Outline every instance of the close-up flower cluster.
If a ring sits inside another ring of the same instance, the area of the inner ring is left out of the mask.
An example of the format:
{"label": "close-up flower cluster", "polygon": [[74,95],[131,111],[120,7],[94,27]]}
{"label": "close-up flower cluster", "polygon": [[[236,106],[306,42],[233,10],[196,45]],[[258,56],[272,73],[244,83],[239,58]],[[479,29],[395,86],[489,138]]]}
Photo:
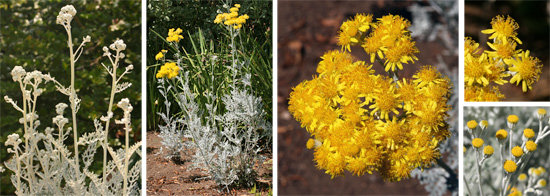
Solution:
{"label": "close-up flower cluster", "polygon": [[[312,136],[305,146],[314,150],[314,160],[317,164],[317,168],[323,170],[332,177],[343,176],[345,169],[358,176],[377,171],[384,180],[397,181],[410,177],[411,171],[416,168],[430,168],[440,156],[438,145],[450,136],[449,126],[446,121],[448,117],[447,113],[451,108],[447,103],[453,84],[433,66],[425,65],[410,78],[399,77],[398,71],[403,69],[403,64],[413,63],[416,58],[413,54],[419,52],[411,38],[409,29],[410,21],[400,16],[390,14],[377,19],[373,23],[372,15],[358,14],[353,18],[343,23],[338,34],[338,44],[342,46],[342,51],[329,51],[322,56],[317,68],[318,75],[294,87],[289,99],[289,111]],[[376,74],[371,64],[356,60],[349,52],[354,45],[359,45],[370,55],[372,63],[376,60],[384,69],[387,74]]]}
{"label": "close-up flower cluster", "polygon": [[249,17],[247,14],[239,15],[240,4],[235,4],[234,7],[230,8],[228,13],[224,13],[220,11],[218,11],[219,13],[216,17],[214,21],[216,24],[222,23],[235,29],[240,29]]}
{"label": "close-up flower cluster", "polygon": [[542,68],[541,61],[537,58],[532,56],[529,50],[522,50],[517,47],[523,43],[518,37],[517,31],[519,26],[514,19],[509,16],[506,17],[498,15],[492,19],[491,24],[492,28],[483,30],[480,32],[489,35],[487,44],[491,50],[481,50],[478,43],[470,37],[465,37],[464,54],[464,66],[465,101],[500,101],[506,99],[505,95],[501,93],[500,87],[508,83],[521,87],[523,92],[533,90],[532,85],[539,80]]}
{"label": "close-up flower cluster", "polygon": [[[470,142],[465,139],[464,150],[464,158],[465,172],[464,181],[467,195],[518,195],[525,194],[544,195],[549,193],[546,184],[546,179],[542,177],[546,172],[544,167],[548,167],[545,160],[549,149],[541,142],[550,134],[546,109],[541,108],[533,110],[532,108],[520,109],[518,115],[511,114],[501,120],[491,119],[481,120],[468,113],[478,113],[478,117],[498,118],[508,113],[500,108],[488,109],[467,109],[465,116],[474,117],[471,120],[465,117],[466,124],[465,128],[471,138]],[[523,170],[528,168],[529,180]],[[525,116],[524,112],[529,116],[520,118],[519,114]]]}

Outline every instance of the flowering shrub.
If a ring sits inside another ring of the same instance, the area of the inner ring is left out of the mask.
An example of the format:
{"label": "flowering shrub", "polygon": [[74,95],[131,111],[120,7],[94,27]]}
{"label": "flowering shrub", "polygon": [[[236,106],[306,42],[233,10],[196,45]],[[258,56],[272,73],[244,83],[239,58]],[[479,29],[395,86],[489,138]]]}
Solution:
{"label": "flowering shrub", "polygon": [[[545,195],[549,193],[546,185],[545,168],[549,167],[545,160],[541,160],[541,153],[545,159],[549,151],[541,142],[550,134],[546,109],[536,109],[528,108],[511,111],[507,108],[502,109],[498,108],[492,109],[465,110],[466,129],[469,134],[471,140],[465,139],[464,150],[464,160],[465,172],[464,181],[469,195],[521,195],[522,191],[525,195]],[[528,171],[529,179],[526,174],[521,172],[530,167]],[[519,115],[506,115],[514,112]],[[486,118],[489,120],[480,120]]]}
{"label": "flowering shrub", "polygon": [[[418,58],[414,55],[419,52],[410,36],[409,21],[398,15],[387,15],[373,21],[372,15],[358,14],[353,18],[343,23],[338,34],[338,45],[342,46],[342,51],[330,51],[324,54],[317,68],[318,75],[309,81],[305,81],[293,88],[289,100],[289,110],[292,114],[313,137],[307,142],[306,147],[314,150],[314,159],[319,169],[325,170],[332,178],[343,175],[345,169],[358,176],[376,171],[386,180],[395,181],[410,177],[411,171],[416,168],[428,168],[440,157],[439,144],[450,136],[447,121],[447,111],[451,109],[447,104],[452,84],[448,78],[444,76],[432,66],[426,64],[410,78],[399,77],[398,72]],[[348,52],[354,45],[361,46],[370,56],[370,63],[378,62],[389,75],[377,74],[372,68],[373,64],[355,60]]]}
{"label": "flowering shrub", "polygon": [[[62,8],[57,17],[56,23],[62,25],[67,33],[70,56],[71,74],[71,84],[66,87],[49,74],[44,74],[39,71],[26,72],[21,66],[16,66],[11,70],[12,79],[19,84],[22,94],[22,106],[8,96],[4,97],[5,101],[12,105],[16,110],[22,113],[19,123],[23,124],[24,133],[23,137],[16,133],[9,135],[5,143],[8,153],[12,153],[14,157],[5,163],[6,168],[14,172],[11,178],[12,183],[16,188],[16,195],[91,195],[140,194],[140,189],[137,181],[140,176],[140,160],[130,159],[135,154],[140,155],[139,149],[141,142],[129,146],[129,135],[131,131],[131,112],[133,108],[128,98],[123,98],[117,104],[118,108],[123,109],[123,119],[115,119],[115,124],[119,124],[123,127],[126,139],[122,149],[113,149],[107,142],[108,130],[113,114],[112,108],[115,94],[121,92],[129,87],[131,83],[122,83],[118,80],[133,69],[133,65],[127,66],[122,74],[117,74],[117,70],[125,56],[123,52],[126,48],[126,44],[121,40],[117,40],[107,48],[103,48],[103,56],[107,56],[111,63],[110,68],[104,65],[112,79],[111,96],[109,100],[109,109],[103,117],[94,120],[95,132],[83,134],[79,136],[76,118],[76,114],[80,108],[80,102],[75,87],[75,65],[81,56],[86,43],[91,42],[91,36],[84,37],[81,44],[74,50],[71,22],[77,13],[76,9],[70,4]],[[41,86],[49,82],[54,83],[56,90],[69,97],[69,105],[62,102],[56,105],[57,116],[52,119],[55,128],[46,127],[43,132],[38,131],[41,123],[37,114],[37,103],[44,90]],[[95,154],[98,147],[103,147],[103,172],[101,176],[91,171],[90,166],[95,160]],[[74,151],[70,151],[65,145],[66,141],[72,131]],[[64,117],[64,110],[70,107],[72,120]],[[84,152],[79,153],[79,145],[87,148]]]}
{"label": "flowering shrub", "polygon": [[532,90],[532,84],[538,81],[541,73],[542,65],[539,59],[531,56],[529,50],[516,49],[517,45],[523,43],[517,36],[516,30],[520,27],[511,17],[497,16],[491,22],[492,28],[480,31],[491,36],[489,38],[493,42],[486,42],[492,50],[481,51],[479,48],[479,43],[477,43],[469,37],[465,38],[464,52],[465,66],[464,71],[465,93],[465,101],[499,101],[505,99],[505,95],[500,93],[499,86],[508,83],[520,85],[521,82],[522,91]]}
{"label": "flowering shrub", "polygon": [[[263,138],[262,132],[271,133],[271,124],[267,121],[261,98],[255,96],[251,84],[251,74],[245,71],[250,62],[246,60],[241,60],[237,51],[238,43],[236,39],[241,31],[242,26],[248,18],[247,14],[238,16],[240,5],[236,4],[233,8],[226,7],[230,13],[221,13],[215,18],[214,23],[221,23],[224,29],[229,32],[231,53],[229,57],[231,63],[220,73],[206,71],[210,85],[205,87],[206,91],[194,93],[188,69],[196,65],[185,65],[183,59],[192,59],[183,47],[183,52],[179,50],[179,45],[181,29],[170,29],[166,40],[175,52],[173,60],[166,57],[168,50],[161,50],[156,56],[162,65],[156,76],[159,84],[158,89],[165,101],[166,113],[159,113],[165,124],[159,126],[163,147],[161,151],[166,154],[166,158],[178,157],[186,148],[194,152],[191,169],[205,169],[213,180],[222,188],[228,189],[230,185],[253,186],[256,175],[254,164],[258,162],[263,162],[264,157],[258,155],[260,149],[259,140]],[[216,70],[215,65],[220,61],[218,55],[206,54],[203,59],[201,66],[204,70],[209,66],[210,71]],[[171,104],[170,99],[172,95],[176,98],[176,102],[182,113],[181,117],[170,115]],[[228,93],[216,90],[227,84],[229,88]],[[201,106],[200,100],[206,100],[204,110]],[[226,78],[222,73],[231,73],[230,77]],[[169,37],[179,37],[177,40]]]}

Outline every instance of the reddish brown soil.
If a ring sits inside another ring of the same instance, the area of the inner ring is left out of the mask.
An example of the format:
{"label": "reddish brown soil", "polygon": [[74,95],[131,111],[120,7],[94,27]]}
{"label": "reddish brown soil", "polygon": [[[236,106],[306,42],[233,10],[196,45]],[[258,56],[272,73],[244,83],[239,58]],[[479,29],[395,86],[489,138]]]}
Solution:
{"label": "reddish brown soil", "polygon": [[[170,160],[166,159],[160,154],[161,140],[158,136],[158,132],[147,132],[147,195],[250,195],[251,188],[232,188],[229,193],[225,192],[220,192],[220,187],[218,187],[212,179],[199,179],[207,176],[207,171],[201,171],[197,169],[187,171],[191,163],[191,157],[182,153],[182,157],[178,160]],[[257,182],[259,189],[257,192],[263,195],[268,195],[272,179],[272,165],[270,164],[271,156],[261,165],[257,171],[259,175]]]}
{"label": "reddish brown soil", "polygon": [[[427,195],[423,185],[420,185],[417,179],[409,179],[398,182],[385,182],[377,175],[352,176],[349,172],[345,173],[345,177],[337,177],[333,179],[323,171],[316,169],[313,161],[313,151],[306,149],[305,145],[310,135],[291,115],[288,111],[288,97],[292,88],[304,80],[311,80],[321,56],[327,51],[340,49],[335,38],[339,27],[343,21],[357,13],[369,13],[382,15],[387,13],[398,14],[404,13],[405,7],[412,2],[359,1],[278,1],[278,86],[277,100],[278,108],[278,194],[283,195],[350,195],[354,194],[363,195]],[[445,49],[442,42],[437,40],[433,42],[416,42],[420,52],[417,56],[419,60],[412,66],[408,65],[400,74],[408,78],[422,65],[434,65],[438,63],[436,55]],[[458,55],[443,55],[443,61],[453,69],[458,69]],[[360,47],[352,47],[352,54],[358,59],[369,61],[367,56]],[[379,65],[374,65],[377,74],[384,72]]]}

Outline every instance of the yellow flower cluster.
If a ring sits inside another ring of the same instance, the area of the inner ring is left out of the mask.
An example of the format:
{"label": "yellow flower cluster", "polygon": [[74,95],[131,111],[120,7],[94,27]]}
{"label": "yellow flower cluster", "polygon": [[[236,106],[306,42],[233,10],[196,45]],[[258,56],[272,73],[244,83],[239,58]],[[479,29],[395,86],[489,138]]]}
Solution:
{"label": "yellow flower cluster", "polygon": [[173,62],[168,62],[161,66],[161,69],[157,72],[156,77],[157,78],[168,77],[166,78],[171,79],[175,77],[179,74],[180,68]]}
{"label": "yellow flower cluster", "polygon": [[183,39],[183,36],[179,34],[183,33],[182,32],[182,29],[178,28],[176,31],[174,28],[171,28],[170,30],[169,28],[168,37],[165,39],[169,42],[179,42],[179,40]]}
{"label": "yellow flower cluster", "polygon": [[[531,56],[529,50],[523,51],[520,49],[516,49],[517,45],[522,43],[518,37],[516,30],[520,27],[509,15],[506,19],[502,16],[497,16],[491,22],[492,28],[480,31],[485,34],[490,34],[492,35],[488,38],[494,42],[487,42],[488,46],[493,50],[486,50],[480,53],[479,44],[469,37],[465,37],[465,44],[464,48],[465,54],[464,80],[465,84],[465,101],[498,101],[505,99],[505,95],[500,93],[499,86],[509,82],[519,85],[521,82],[523,93],[528,89],[532,90],[532,84],[539,80],[542,65],[539,59]],[[509,81],[504,78],[512,76]]]}
{"label": "yellow flower cluster", "polygon": [[239,16],[238,12],[240,7],[241,7],[240,4],[235,4],[235,6],[231,8],[230,7],[229,13],[221,13],[217,15],[215,21],[214,19],[214,23],[218,24],[223,22],[223,24],[234,28],[235,29],[239,29],[243,26],[241,25],[247,22],[245,21],[250,17],[246,14]]}
{"label": "yellow flower cluster", "polygon": [[[305,81],[294,87],[289,99],[289,111],[314,138],[307,141],[307,148],[314,148],[314,160],[317,164],[317,168],[324,170],[333,177],[342,176],[345,170],[349,171],[358,176],[376,171],[386,180],[397,181],[409,177],[412,169],[429,167],[441,156],[438,149],[439,143],[450,136],[449,126],[446,122],[447,112],[451,108],[446,104],[452,87],[451,81],[431,66],[424,66],[409,79],[393,79],[387,76],[375,73],[371,66],[363,61],[356,61],[346,49],[341,51],[330,51],[324,54],[317,68],[318,76],[314,76],[312,80]],[[387,15],[380,19],[378,23],[369,25],[374,28],[391,30],[396,24],[408,26],[409,22],[398,16]],[[361,31],[370,28],[347,21],[341,26],[340,39],[345,31],[348,35],[355,28]],[[369,21],[370,15],[358,15],[354,19],[362,22]],[[394,31],[391,35],[397,34],[401,41],[404,29]],[[391,50],[390,48],[380,49],[381,53]]]}
{"label": "yellow flower cluster", "polygon": [[156,60],[162,59],[164,56],[164,54],[168,51],[166,50],[160,50],[162,51],[158,53],[155,57]]}
{"label": "yellow flower cluster", "polygon": [[[377,57],[379,61],[384,60],[385,71],[395,71],[397,66],[398,70],[403,70],[403,64],[414,63],[414,60],[418,60],[414,54],[419,52],[415,46],[415,42],[411,38],[409,29],[410,22],[402,17],[397,15],[388,15],[378,18],[376,22],[373,22],[372,15],[358,14],[353,18],[343,23],[338,34],[338,45],[342,46],[342,50],[352,51],[350,46],[361,45],[365,52],[370,54],[372,64]],[[372,29],[369,34],[366,32],[370,29]]]}

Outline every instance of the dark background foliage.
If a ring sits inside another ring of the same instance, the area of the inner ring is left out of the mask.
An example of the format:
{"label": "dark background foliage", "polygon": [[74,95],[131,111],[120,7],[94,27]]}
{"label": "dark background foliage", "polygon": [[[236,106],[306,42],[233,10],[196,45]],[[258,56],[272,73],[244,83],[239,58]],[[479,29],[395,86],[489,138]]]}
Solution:
{"label": "dark background foliage", "polygon": [[[79,96],[82,100],[80,109],[77,114],[79,129],[79,135],[93,130],[93,119],[106,114],[110,92],[110,77],[101,64],[110,65],[108,58],[103,56],[102,47],[111,45],[117,38],[123,39],[127,46],[125,53],[126,57],[118,70],[122,70],[129,64],[134,64],[134,70],[120,81],[132,82],[132,86],[115,97],[114,103],[125,97],[129,98],[134,108],[132,113],[133,123],[132,143],[141,140],[141,56],[141,2],[137,0],[113,1],[63,1],[59,0],[41,1],[27,1],[23,0],[9,1],[1,0],[0,6],[0,93],[2,97],[7,95],[21,103],[21,94],[18,84],[13,82],[10,73],[14,66],[23,66],[26,71],[40,70],[44,73],[49,73],[65,86],[70,86],[70,66],[66,32],[61,25],[56,24],[56,17],[63,6],[70,4],[76,7],[77,13],[72,22],[72,34],[77,47],[86,35],[91,35],[91,42],[84,47],[84,51],[76,66],[76,74],[75,85]],[[23,131],[18,121],[22,115],[2,99],[0,103],[0,159],[2,163],[10,158],[11,154],[7,154],[4,143],[8,135],[15,132],[21,135]],[[56,104],[62,102],[69,104],[68,97],[56,91],[51,83],[42,86],[47,90],[39,99],[37,109],[42,124],[39,128],[39,132],[51,125],[51,120],[55,115],[54,109]],[[14,189],[11,185],[9,177],[12,173],[7,171],[1,174],[0,183],[0,195],[13,194]],[[114,145],[124,142],[124,133],[119,125],[111,124],[109,138],[113,138],[109,142]],[[91,166],[93,171],[100,173],[102,162],[98,161]],[[115,118],[120,119],[122,115],[121,109],[114,109]],[[97,152],[95,160],[102,160],[102,152]],[[73,145],[72,136],[67,140],[66,145]]]}

